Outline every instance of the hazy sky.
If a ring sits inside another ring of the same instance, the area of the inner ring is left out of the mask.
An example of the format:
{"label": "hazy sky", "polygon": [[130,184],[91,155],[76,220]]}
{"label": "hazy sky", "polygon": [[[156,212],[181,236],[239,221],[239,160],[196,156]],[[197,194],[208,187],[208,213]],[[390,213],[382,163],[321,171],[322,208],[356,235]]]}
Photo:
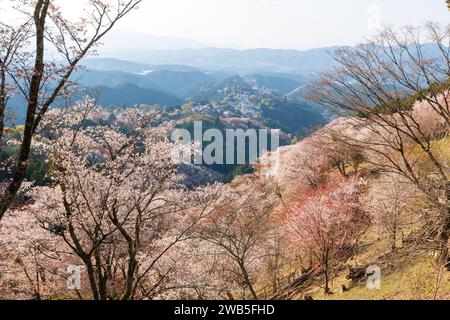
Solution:
{"label": "hazy sky", "polygon": [[[382,24],[393,24],[398,25],[422,23],[426,21],[449,22],[450,12],[446,9],[445,0],[144,0],[139,9],[121,22],[118,28],[126,30],[137,31],[154,35],[192,39],[214,45],[248,48],[262,47],[299,49],[347,44],[356,44]],[[76,12],[83,0],[59,0],[72,12]]]}

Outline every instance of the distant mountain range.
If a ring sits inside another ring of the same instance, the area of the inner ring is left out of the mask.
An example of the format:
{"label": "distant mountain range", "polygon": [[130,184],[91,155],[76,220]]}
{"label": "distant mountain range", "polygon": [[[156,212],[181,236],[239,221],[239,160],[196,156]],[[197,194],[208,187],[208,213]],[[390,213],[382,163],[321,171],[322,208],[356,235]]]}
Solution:
{"label": "distant mountain range", "polygon": [[[175,107],[190,101],[197,102],[203,102],[212,100],[219,101],[226,97],[223,90],[236,80],[236,86],[248,93],[255,88],[266,88],[276,94],[287,95],[311,81],[312,76],[307,74],[265,72],[243,74],[239,75],[235,72],[213,71],[187,65],[173,64],[156,65],[112,58],[97,58],[83,60],[84,68],[74,73],[71,79],[80,84],[86,89],[72,99],[75,100],[88,93],[99,97],[98,103],[104,106],[113,107],[122,107],[142,104]],[[20,122],[25,112],[25,104],[20,98],[11,100],[11,105]]]}
{"label": "distant mountain range", "polygon": [[104,38],[103,45],[98,50],[100,56],[105,57],[135,61],[143,64],[158,65],[186,65],[207,70],[222,71],[241,74],[246,73],[272,72],[287,73],[310,73],[324,70],[333,65],[333,61],[329,54],[335,47],[316,49],[304,51],[271,49],[260,49],[240,50],[227,48],[213,47],[208,44],[190,40],[156,36],[141,33],[126,31],[113,31]]}
{"label": "distant mountain range", "polygon": [[129,60],[125,60],[112,58],[87,58],[82,61],[82,65],[92,70],[105,71],[120,71],[132,73],[143,74],[150,70],[153,71],[161,70],[172,71],[205,71],[201,69],[185,65],[168,64],[170,65],[154,65],[143,63],[134,62]]}
{"label": "distant mountain range", "polygon": [[148,66],[140,72],[131,73],[118,70],[100,70],[88,69],[76,73],[73,77],[77,82],[87,87],[113,87],[124,84],[133,84],[145,89],[150,89],[166,93],[184,99],[187,94],[198,86],[211,83],[227,77],[227,75],[219,74],[210,74],[202,71],[188,70],[184,70],[176,71],[175,69],[169,70],[163,70]]}
{"label": "distant mountain range", "polygon": [[[205,70],[225,72],[235,74],[243,74],[267,72],[284,73],[292,73],[306,75],[330,69],[335,63],[331,55],[334,51],[342,46],[312,49],[303,51],[293,50],[271,49],[262,48],[258,49],[240,50],[229,48],[212,47],[211,45],[190,40],[154,36],[140,33],[125,31],[115,31],[108,35],[103,46],[98,49],[100,57],[105,57],[135,61],[143,64],[158,65],[185,65]],[[424,52],[428,54],[440,49],[434,46],[425,44]]]}
{"label": "distant mountain range", "polygon": [[204,48],[202,49],[153,50],[129,50],[125,49],[109,50],[100,51],[103,56],[121,59],[127,59],[143,63],[155,65],[186,65],[207,70],[236,73],[243,74],[247,73],[268,72],[307,74],[323,71],[333,66],[334,62],[330,55],[335,48],[316,49],[305,51],[288,50],[260,49],[243,50],[212,48]]}
{"label": "distant mountain range", "polygon": [[[188,40],[149,36],[144,34],[123,32],[116,32],[111,34],[105,41],[105,47],[100,50],[100,58],[86,59],[81,63],[87,67],[75,73],[72,78],[90,92],[100,93],[99,103],[112,107],[132,106],[137,104],[158,105],[172,107],[179,106],[190,101],[196,102],[213,100],[218,101],[228,98],[223,89],[228,87],[233,77],[242,89],[244,81],[245,86],[263,91],[267,89],[275,94],[284,96],[304,106],[312,104],[303,98],[308,91],[308,84],[316,77],[317,73],[328,70],[335,65],[330,54],[339,47],[313,49],[305,51],[264,49],[241,50],[216,48],[204,48],[205,44],[196,43]],[[10,101],[10,108],[18,117],[18,122],[23,121],[26,105],[18,92]],[[439,49],[432,45],[424,44],[424,51],[431,57]],[[120,42],[127,36],[127,44],[132,44],[136,48],[130,47],[125,50]],[[293,111],[291,102],[282,104]],[[270,110],[262,108],[268,114],[275,116]],[[287,119],[288,115],[284,114],[282,119]],[[111,52],[106,55],[102,50]],[[288,127],[293,127],[292,122]]]}
{"label": "distant mountain range", "polygon": [[[72,79],[88,88],[113,88],[124,85],[132,84],[144,90],[152,90],[152,94],[159,92],[173,97],[168,101],[187,100],[199,100],[202,95],[207,98],[202,92],[207,87],[211,88],[224,86],[223,81],[228,81],[236,74],[224,72],[211,71],[184,65],[155,65],[131,62],[126,60],[97,58],[98,59],[88,59],[83,62],[86,68],[74,74]],[[299,87],[311,81],[312,77],[308,75],[269,72],[265,72],[243,75],[247,80],[247,85],[265,87],[282,94],[287,94]],[[149,102],[160,104],[164,103],[159,97]],[[162,99],[167,103],[167,99]]]}

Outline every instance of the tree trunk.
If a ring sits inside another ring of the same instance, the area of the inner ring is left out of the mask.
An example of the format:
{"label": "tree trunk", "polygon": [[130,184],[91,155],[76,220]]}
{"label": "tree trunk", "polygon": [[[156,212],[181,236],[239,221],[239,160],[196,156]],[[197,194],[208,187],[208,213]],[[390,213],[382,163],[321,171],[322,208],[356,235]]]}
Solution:
{"label": "tree trunk", "polygon": [[0,143],[4,132],[4,121],[5,105],[5,99],[2,95],[1,97],[2,92],[1,94],[0,92]]}
{"label": "tree trunk", "polygon": [[132,298],[133,288],[135,284],[136,279],[135,278],[136,271],[138,264],[136,258],[135,260],[135,255],[133,252],[133,256],[129,257],[130,261],[128,265],[127,277],[126,282],[126,288],[125,292],[122,297],[122,300],[129,300]]}
{"label": "tree trunk", "polygon": [[102,300],[106,300],[108,299],[107,284],[108,286],[109,275],[107,274],[103,274],[102,269],[103,265],[100,253],[100,245],[95,251],[95,255],[94,253],[96,263],[98,284],[98,291],[99,299]]}
{"label": "tree trunk", "polygon": [[440,264],[445,265],[447,264],[450,256],[449,253],[449,245],[448,245],[450,234],[450,209],[447,209],[447,214],[445,218],[441,232],[438,239],[439,243],[439,254],[437,258],[437,262]]}
{"label": "tree trunk", "polygon": [[331,294],[331,291],[329,287],[329,276],[328,271],[326,268],[324,271],[324,278],[325,286],[324,291],[325,295]]}
{"label": "tree trunk", "polygon": [[445,182],[445,197],[447,207],[443,209],[445,214],[443,218],[442,227],[440,231],[438,240],[439,242],[439,251],[438,262],[445,266],[449,267],[449,260],[450,256],[449,251],[449,246],[448,242],[450,237],[450,181]]}
{"label": "tree trunk", "polygon": [[258,300],[258,297],[250,280],[249,276],[245,267],[243,263],[239,262],[239,266],[242,272],[246,285],[248,286],[254,300]]}
{"label": "tree trunk", "polygon": [[346,178],[347,177],[346,166],[345,162],[337,161],[335,163],[342,177]]}
{"label": "tree trunk", "polygon": [[44,69],[44,37],[47,12],[50,4],[50,0],[39,0],[35,5],[34,20],[36,31],[36,53],[34,71],[30,81],[28,100],[28,104],[23,136],[20,152],[16,164],[16,169],[11,182],[4,193],[0,197],[0,221],[12,203],[24,180],[29,164],[29,157],[34,131],[36,110],[38,106],[40,88]]}
{"label": "tree trunk", "polygon": [[6,106],[7,101],[6,94],[6,79],[5,68],[7,67],[1,66],[4,62],[0,60],[0,112],[0,141],[2,137],[4,132],[4,117]]}
{"label": "tree trunk", "polygon": [[[397,231],[398,227],[397,225],[397,221],[398,220],[394,221],[392,232],[391,249],[393,252],[396,248],[397,238]],[[398,217],[394,218],[397,219],[397,218]]]}
{"label": "tree trunk", "polygon": [[85,260],[84,262],[86,266],[89,280],[93,297],[94,300],[100,300],[99,292],[98,291],[94,268],[90,260]]}
{"label": "tree trunk", "polygon": [[440,249],[439,258],[438,256],[439,262],[443,265],[447,265],[450,256],[449,253],[449,249],[450,227],[450,206],[449,208],[450,202],[450,182],[447,182],[445,186],[445,192],[446,196],[447,208],[444,209],[445,215],[443,219],[442,229],[439,235],[439,240],[438,238]]}
{"label": "tree trunk", "polygon": [[326,255],[324,266],[323,268],[324,278],[325,285],[324,290],[325,295],[331,294],[331,291],[329,287],[329,272],[330,272],[329,268],[328,253]]}

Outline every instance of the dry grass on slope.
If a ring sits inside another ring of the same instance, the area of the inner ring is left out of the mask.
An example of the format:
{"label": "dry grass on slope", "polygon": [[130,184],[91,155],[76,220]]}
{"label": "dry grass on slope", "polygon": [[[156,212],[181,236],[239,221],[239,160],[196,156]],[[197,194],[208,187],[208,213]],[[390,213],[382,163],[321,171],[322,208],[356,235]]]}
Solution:
{"label": "dry grass on slope", "polygon": [[[357,284],[353,287],[346,277],[347,272],[342,272],[337,275],[333,283],[332,289],[335,294],[329,295],[324,295],[322,288],[314,288],[308,293],[316,300],[416,300],[439,299],[446,300],[450,299],[450,272],[438,268],[434,265],[433,258],[427,255],[422,255],[414,258],[415,259],[402,258],[382,266],[381,288],[370,290],[364,281]],[[351,289],[346,292],[341,292],[342,284]]]}

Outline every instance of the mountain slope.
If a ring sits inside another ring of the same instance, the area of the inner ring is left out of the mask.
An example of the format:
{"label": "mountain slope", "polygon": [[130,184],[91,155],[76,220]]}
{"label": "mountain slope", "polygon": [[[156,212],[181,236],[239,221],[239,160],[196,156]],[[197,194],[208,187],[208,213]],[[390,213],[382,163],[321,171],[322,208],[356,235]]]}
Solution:
{"label": "mountain slope", "polygon": [[117,50],[111,50],[103,53],[103,56],[121,59],[127,59],[153,65],[162,65],[166,64],[187,65],[202,69],[238,73],[242,74],[267,72],[290,73],[299,73],[308,74],[329,69],[334,64],[334,60],[330,56],[329,52],[337,49],[333,47],[305,51],[289,50],[265,49],[242,50],[213,48],[191,49],[163,50]]}
{"label": "mountain slope", "polygon": [[[145,89],[149,89],[159,91],[182,98],[199,86],[211,84],[224,77],[224,75],[208,73],[192,69],[179,67],[178,70],[172,66],[172,70],[164,70],[167,68],[162,66],[155,67],[124,62],[117,60],[103,60],[98,63],[90,61],[88,63],[92,68],[77,72],[71,79],[87,87],[95,87],[99,86],[112,87],[130,83]],[[139,72],[128,72],[117,69],[139,70]]]}
{"label": "mountain slope", "polygon": [[183,103],[183,100],[175,96],[151,89],[145,89],[130,83],[126,83],[111,87],[101,87],[95,88],[99,93],[100,98],[98,102],[100,105],[112,107],[130,107],[134,105],[144,104],[149,105],[175,106]]}

